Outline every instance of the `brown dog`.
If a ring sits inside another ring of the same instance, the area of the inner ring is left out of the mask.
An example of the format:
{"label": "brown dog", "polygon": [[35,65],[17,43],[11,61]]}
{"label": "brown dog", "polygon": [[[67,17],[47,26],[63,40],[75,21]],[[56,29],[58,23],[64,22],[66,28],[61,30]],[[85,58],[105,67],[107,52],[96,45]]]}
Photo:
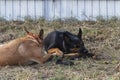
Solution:
{"label": "brown dog", "polygon": [[30,61],[34,61],[38,63],[42,64],[48,60],[52,55],[56,55],[61,56],[63,53],[56,48],[52,49],[51,48],[48,52],[48,54],[45,54],[43,50],[43,33],[44,33],[43,29],[41,29],[38,35],[30,32],[26,30],[26,27],[25,30],[27,33],[28,34],[24,37],[15,39],[7,43],[0,45],[0,66],[11,65],[20,65],[25,64]]}

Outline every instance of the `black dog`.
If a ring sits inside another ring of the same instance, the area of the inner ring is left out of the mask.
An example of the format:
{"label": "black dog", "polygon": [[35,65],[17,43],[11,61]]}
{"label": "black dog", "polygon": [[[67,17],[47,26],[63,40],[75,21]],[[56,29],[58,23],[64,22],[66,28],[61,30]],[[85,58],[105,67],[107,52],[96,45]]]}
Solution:
{"label": "black dog", "polygon": [[[82,38],[82,31],[80,27],[79,30],[79,31],[77,35],[75,35],[67,31],[54,31],[50,33],[45,37],[44,42],[44,47],[47,52],[49,49],[55,48],[59,48],[61,52],[62,51],[64,54],[75,53],[85,54],[85,56],[88,52],[89,51],[85,48]],[[57,62],[61,61],[62,60],[58,60]]]}

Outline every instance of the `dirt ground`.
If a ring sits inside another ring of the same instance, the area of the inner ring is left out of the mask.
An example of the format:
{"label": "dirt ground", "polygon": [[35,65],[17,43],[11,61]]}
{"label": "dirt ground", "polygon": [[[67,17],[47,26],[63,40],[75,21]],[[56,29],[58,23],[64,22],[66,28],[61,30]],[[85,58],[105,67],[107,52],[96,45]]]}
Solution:
{"label": "dirt ground", "polygon": [[76,64],[72,66],[58,65],[56,65],[54,60],[46,63],[43,65],[37,64],[33,65],[21,66],[10,66],[0,67],[0,80],[120,80],[120,22],[119,20],[115,21],[110,20],[108,21],[76,21],[72,20],[62,21],[54,21],[50,22],[42,20],[37,21],[33,21],[29,20],[27,21],[0,21],[0,44],[6,43],[7,42],[13,39],[24,36],[25,35],[25,31],[23,29],[24,25],[30,31],[37,33],[41,28],[44,29],[45,35],[45,36],[50,32],[54,30],[65,30],[69,31],[74,34],[77,34],[80,27],[83,31],[83,40],[86,47],[89,51],[89,52],[93,53],[97,55],[97,59],[85,58],[87,59],[81,58],[72,61]]}

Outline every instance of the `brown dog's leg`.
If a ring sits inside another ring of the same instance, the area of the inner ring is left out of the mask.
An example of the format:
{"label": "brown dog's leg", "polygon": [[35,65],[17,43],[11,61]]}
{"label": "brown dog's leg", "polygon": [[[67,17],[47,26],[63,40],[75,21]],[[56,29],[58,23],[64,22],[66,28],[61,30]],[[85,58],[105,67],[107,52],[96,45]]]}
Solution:
{"label": "brown dog's leg", "polygon": [[52,55],[53,54],[47,54],[41,57],[42,56],[36,56],[34,59],[34,61],[40,63],[40,64],[44,64]]}
{"label": "brown dog's leg", "polygon": [[[57,48],[53,48],[48,50],[48,54],[42,55],[41,55],[38,53],[36,53],[40,51],[34,51],[34,55],[35,53],[33,60],[33,61],[37,62],[41,64],[45,63],[52,55],[56,55],[62,57],[63,56],[63,52]],[[72,53],[68,54],[64,54],[65,58],[66,57],[79,56],[79,54],[77,53]]]}
{"label": "brown dog's leg", "polygon": [[59,49],[57,48],[53,48],[48,50],[48,54],[58,55],[62,57],[63,56],[63,52]]}
{"label": "brown dog's leg", "polygon": [[[52,55],[62,56],[64,54],[58,48],[52,48],[52,49],[48,50],[48,54],[45,54],[43,55],[37,52],[41,52],[36,48],[37,50],[32,51],[34,53],[34,58],[32,60],[41,64],[45,63]],[[37,50],[38,50],[38,51]]]}

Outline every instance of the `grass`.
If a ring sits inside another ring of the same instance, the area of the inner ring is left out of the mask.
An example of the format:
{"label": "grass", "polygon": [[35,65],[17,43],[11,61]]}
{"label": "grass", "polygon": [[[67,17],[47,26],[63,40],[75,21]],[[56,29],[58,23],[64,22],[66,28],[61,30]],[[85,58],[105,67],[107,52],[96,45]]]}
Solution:
{"label": "grass", "polygon": [[[1,21],[0,24],[0,43],[3,43],[12,39],[26,35],[25,34],[24,30],[23,32],[23,26],[27,27],[28,30],[36,33],[39,32],[40,29],[43,28],[45,33],[45,36],[50,32],[54,30],[66,30],[71,32],[75,34],[77,34],[80,27],[82,28],[83,32],[83,36],[82,36],[86,47],[89,51],[98,55],[98,59],[96,60],[89,58],[85,58],[87,59],[82,58],[74,60],[75,65],[71,66],[57,65],[56,66],[55,61],[51,61],[46,63],[43,65],[35,64],[37,65],[23,66],[12,66],[0,67],[0,80],[8,80],[8,79],[12,80],[16,79],[14,80],[120,80],[120,73],[116,68],[120,60],[120,25],[120,21],[118,20],[101,21],[76,21],[69,20],[67,21],[62,21],[58,20],[50,22],[44,20],[32,21],[26,20],[25,22],[19,21]],[[13,37],[11,39],[11,35],[15,37]]]}

